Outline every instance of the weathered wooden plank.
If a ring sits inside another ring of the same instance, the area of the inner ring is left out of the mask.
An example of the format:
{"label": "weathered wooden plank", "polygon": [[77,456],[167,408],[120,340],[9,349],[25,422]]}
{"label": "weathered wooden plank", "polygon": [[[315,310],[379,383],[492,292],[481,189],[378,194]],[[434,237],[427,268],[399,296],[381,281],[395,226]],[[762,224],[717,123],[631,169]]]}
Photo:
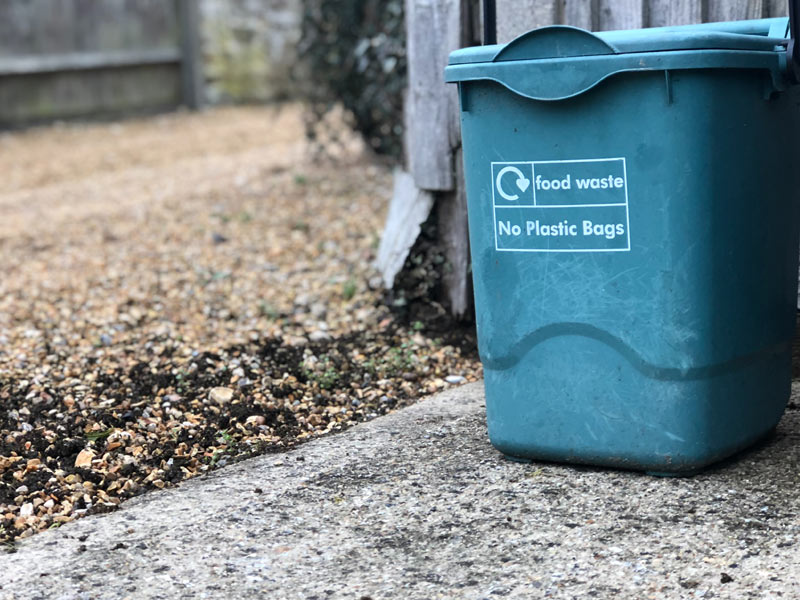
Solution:
{"label": "weathered wooden plank", "polygon": [[483,13],[481,4],[481,0],[465,0],[464,4],[467,8],[464,15],[465,19],[463,22],[464,32],[467,37],[466,46],[480,45],[483,41]]}
{"label": "weathered wooden plank", "polygon": [[82,50],[124,49],[142,46],[154,46],[177,45],[179,35],[175,3],[162,0],[104,0],[100,2],[93,0],[67,0],[67,4],[71,4],[75,15],[75,25],[72,33],[74,42]]}
{"label": "weathered wooden plank", "polygon": [[[474,0],[457,0],[459,4],[459,9],[450,12],[446,29],[448,38],[446,42],[447,46],[450,50],[476,45],[480,45],[482,34],[482,24],[480,19],[476,19],[476,15],[482,12]],[[452,85],[446,86],[449,105],[448,110],[450,118],[450,123],[448,128],[450,145],[452,149],[460,148],[461,144],[460,117],[460,111],[457,86]],[[458,181],[453,179],[453,188],[457,187]]]}
{"label": "weathered wooden plank", "polygon": [[505,43],[532,29],[557,23],[559,19],[559,0],[497,0],[497,17],[498,43]]}
{"label": "weathered wooden plank", "polygon": [[64,0],[6,0],[0,3],[0,55],[20,54],[31,55],[76,52],[119,51],[140,48],[177,47],[178,30],[174,3],[161,0]]}
{"label": "weathered wooden plank", "polygon": [[376,268],[380,271],[386,288],[391,290],[396,276],[402,268],[408,253],[419,235],[422,225],[428,217],[433,206],[434,196],[431,192],[420,190],[416,185],[413,176],[406,172],[397,170],[394,175],[394,188],[376,262]]}
{"label": "weathered wooden plank", "polygon": [[418,187],[427,190],[447,191],[453,189],[453,159],[451,143],[451,130],[455,122],[453,112],[455,108],[454,87],[445,85],[442,75],[450,52],[458,47],[461,18],[461,0],[406,0],[408,71],[408,94],[406,108],[407,140],[409,153],[408,160],[410,170]]}
{"label": "weathered wooden plank", "polygon": [[157,112],[172,109],[180,103],[179,68],[177,63],[122,68],[118,68],[36,74],[23,77],[4,77],[0,82],[0,129],[50,121],[54,118],[66,119]]}
{"label": "weathered wooden plank", "polygon": [[786,0],[768,0],[765,2],[766,6],[766,17],[777,17],[788,16],[788,5]]}
{"label": "weathered wooden plank", "polygon": [[143,48],[135,50],[95,52],[81,52],[45,55],[36,55],[4,57],[0,55],[0,76],[45,73],[64,71],[76,71],[106,68],[140,66],[175,63],[180,62],[181,56],[176,48],[149,49]]}
{"label": "weathered wooden plank", "polygon": [[645,9],[643,0],[598,0],[597,5],[596,25],[598,30],[602,31],[611,30],[639,28],[644,27],[644,15]]}
{"label": "weathered wooden plank", "polygon": [[199,6],[196,0],[177,0],[177,11],[179,16],[180,30],[181,65],[182,103],[192,109],[200,108],[204,102],[203,62],[200,35],[200,25]]}
{"label": "weathered wooden plank", "polygon": [[70,1],[53,3],[46,0],[31,0],[27,2],[16,1],[0,3],[0,54],[24,53],[26,54],[47,53],[63,51],[67,52],[77,50],[75,43],[70,37],[75,25],[75,8]]}
{"label": "weathered wooden plank", "polygon": [[707,18],[709,22],[741,20],[748,19],[757,19],[765,16],[765,4],[763,0],[708,0],[708,11]]}
{"label": "weathered wooden plank", "polygon": [[[444,216],[440,231],[443,240],[450,240],[446,245],[445,254],[455,267],[447,274],[452,278],[446,286],[447,300],[461,316],[468,310],[470,293],[464,291],[468,276],[468,257],[462,250],[467,241],[465,200],[463,196],[463,174],[454,179],[454,169],[460,168],[461,155],[454,156],[454,151],[460,148],[459,111],[456,88],[443,83],[442,75],[450,51],[475,42],[476,29],[480,29],[473,0],[406,0],[408,38],[409,83],[405,105],[406,143],[410,173],[395,172],[395,187],[376,263],[387,287],[391,287],[433,206],[438,200],[438,211]],[[458,188],[451,191],[457,180]]]}
{"label": "weathered wooden plank", "polygon": [[461,149],[455,154],[456,176],[456,189],[452,192],[437,194],[437,213],[440,237],[444,250],[447,266],[442,276],[445,300],[452,315],[459,319],[464,317],[471,311],[472,295],[469,267],[470,263],[466,196]]}
{"label": "weathered wooden plank", "polygon": [[588,30],[592,30],[596,27],[593,18],[595,12],[594,8],[595,0],[563,0],[562,16],[563,23]]}
{"label": "weathered wooden plank", "polygon": [[4,0],[0,5],[0,94],[0,122],[5,126],[15,126],[57,118],[72,118],[99,115],[116,115],[128,112],[146,112],[174,108],[181,100],[177,93],[180,72],[177,65],[180,60],[175,1],[151,0],[24,0]]}
{"label": "weathered wooden plank", "polygon": [[649,0],[646,11],[648,16],[647,25],[651,27],[655,27],[690,24],[703,22],[704,18],[704,4],[703,0]]}

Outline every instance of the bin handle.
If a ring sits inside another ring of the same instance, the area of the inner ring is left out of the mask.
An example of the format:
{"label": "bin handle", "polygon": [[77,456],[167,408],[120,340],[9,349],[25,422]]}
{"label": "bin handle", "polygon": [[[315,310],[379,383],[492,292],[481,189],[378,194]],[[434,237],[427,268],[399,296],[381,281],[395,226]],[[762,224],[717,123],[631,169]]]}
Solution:
{"label": "bin handle", "polygon": [[609,55],[616,53],[616,49],[611,45],[592,33],[579,28],[563,25],[553,25],[533,30],[521,35],[500,49],[494,57],[492,62],[523,60]]}

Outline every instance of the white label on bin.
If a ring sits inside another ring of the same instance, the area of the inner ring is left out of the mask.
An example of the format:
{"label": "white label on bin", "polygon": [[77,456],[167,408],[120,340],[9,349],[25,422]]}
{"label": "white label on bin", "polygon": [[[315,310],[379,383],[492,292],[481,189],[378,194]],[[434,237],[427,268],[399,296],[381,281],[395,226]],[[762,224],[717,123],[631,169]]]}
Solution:
{"label": "white label on bin", "polygon": [[497,251],[524,252],[609,252],[630,250],[627,173],[625,158],[592,159],[549,161],[491,162],[495,247]]}

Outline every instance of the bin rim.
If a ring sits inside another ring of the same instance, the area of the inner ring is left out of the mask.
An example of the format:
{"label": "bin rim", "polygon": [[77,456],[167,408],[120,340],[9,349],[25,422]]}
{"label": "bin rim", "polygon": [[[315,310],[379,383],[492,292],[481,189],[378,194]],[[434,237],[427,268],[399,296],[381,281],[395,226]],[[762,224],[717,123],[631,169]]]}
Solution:
{"label": "bin rim", "polygon": [[579,60],[574,57],[528,61],[506,61],[470,64],[452,65],[445,69],[446,83],[466,83],[478,81],[492,81],[500,84],[516,94],[532,100],[557,101],[575,97],[592,89],[605,80],[623,73],[641,73],[733,69],[762,71],[767,74],[764,84],[764,97],[788,89],[785,52],[718,50],[649,53],[584,56]]}
{"label": "bin rim", "polygon": [[445,79],[449,84],[481,80],[495,81],[523,97],[538,100],[562,100],[576,96],[591,89],[609,77],[625,72],[668,71],[707,69],[753,69],[769,71],[771,87],[766,94],[788,88],[786,73],[786,43],[787,19],[779,18],[747,22],[706,24],[702,25],[612,32],[596,34],[574,27],[558,25],[533,30],[504,45],[485,46],[462,49],[450,54],[450,63],[445,70]]}
{"label": "bin rim", "polygon": [[[448,64],[452,65],[497,62],[504,60],[530,60],[571,56],[584,56],[610,53],[600,48],[601,44],[615,54],[685,50],[753,50],[770,51],[787,43],[789,20],[785,17],[744,21],[696,24],[692,25],[600,32],[593,33],[576,27],[561,25],[554,25],[532,30],[521,35],[506,44],[475,46],[456,50],[450,53]],[[588,44],[579,42],[579,35],[587,41],[590,35],[598,44]],[[568,38],[555,43],[556,37]]]}

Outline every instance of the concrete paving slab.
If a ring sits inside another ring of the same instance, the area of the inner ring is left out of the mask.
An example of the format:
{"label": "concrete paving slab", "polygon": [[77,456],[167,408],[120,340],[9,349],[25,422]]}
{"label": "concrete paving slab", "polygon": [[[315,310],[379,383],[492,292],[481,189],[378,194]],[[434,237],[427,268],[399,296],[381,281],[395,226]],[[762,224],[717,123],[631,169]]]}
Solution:
{"label": "concrete paving slab", "polygon": [[800,409],[790,408],[774,436],[755,449],[691,479],[660,479],[637,473],[545,464],[522,464],[506,461],[487,443],[481,383],[444,392],[397,413],[307,444],[287,454],[263,456],[128,502],[116,513],[86,518],[24,541],[16,554],[0,555],[0,599],[239,598],[368,599],[617,598],[800,598]]}

